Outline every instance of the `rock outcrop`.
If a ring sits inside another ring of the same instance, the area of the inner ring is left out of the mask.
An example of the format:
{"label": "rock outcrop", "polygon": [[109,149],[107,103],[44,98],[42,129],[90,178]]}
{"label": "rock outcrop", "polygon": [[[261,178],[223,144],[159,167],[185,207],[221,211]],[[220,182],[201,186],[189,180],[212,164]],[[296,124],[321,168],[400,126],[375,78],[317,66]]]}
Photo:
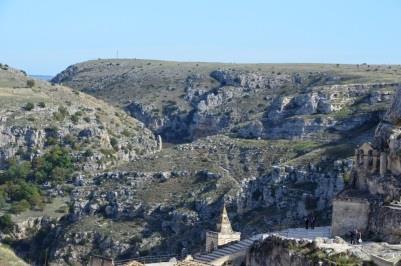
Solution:
{"label": "rock outcrop", "polygon": [[247,253],[246,261],[246,265],[260,266],[265,265],[279,266],[284,265],[304,266],[323,265],[332,265],[337,263],[336,261],[340,262],[345,265],[363,265],[363,261],[350,252],[335,252],[331,247],[324,248],[320,248],[318,243],[306,240],[288,239],[277,236],[270,236],[262,241],[254,243],[253,245]]}

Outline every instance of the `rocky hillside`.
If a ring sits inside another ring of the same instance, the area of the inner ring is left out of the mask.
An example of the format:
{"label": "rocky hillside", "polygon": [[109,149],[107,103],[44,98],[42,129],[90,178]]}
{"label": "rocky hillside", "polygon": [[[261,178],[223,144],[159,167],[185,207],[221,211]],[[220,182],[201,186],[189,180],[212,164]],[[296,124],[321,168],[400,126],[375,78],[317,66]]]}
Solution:
{"label": "rocky hillside", "polygon": [[44,250],[30,256],[24,248],[20,249],[16,241],[31,241],[46,223],[41,221],[49,221],[54,227],[59,219],[68,211],[69,193],[74,182],[79,182],[84,175],[99,173],[107,169],[155,152],[158,148],[156,137],[144,125],[121,110],[93,97],[67,87],[52,84],[46,81],[36,80],[29,77],[22,71],[0,64],[0,239],[18,250],[18,255],[22,255],[28,261],[34,261],[38,258],[43,259]]}
{"label": "rocky hillside", "polygon": [[75,159],[79,164],[80,171],[99,171],[123,161],[128,161],[142,155],[156,150],[157,144],[154,135],[139,122],[117,109],[112,107],[100,100],[80,92],[58,85],[53,85],[44,81],[30,79],[24,72],[3,66],[0,70],[0,169],[5,167],[7,161],[11,158],[18,157],[31,159],[45,153],[48,148],[57,144],[69,148]]}
{"label": "rocky hillside", "polygon": [[[92,253],[122,258],[151,254],[193,252],[203,248],[205,230],[214,229],[215,220],[223,201],[227,204],[234,229],[242,232],[246,236],[279,228],[299,225],[306,214],[315,213],[319,225],[329,224],[331,215],[331,199],[348,183],[354,147],[373,137],[375,128],[401,79],[399,66],[274,65],[266,64],[250,65],[191,63],[139,60],[96,60],[73,65],[53,79],[54,85],[38,81],[27,87],[28,81],[24,74],[17,71],[16,85],[6,85],[13,80],[3,78],[4,95],[18,95],[18,102],[5,101],[12,112],[5,115],[4,126],[11,127],[21,125],[44,130],[44,140],[37,150],[41,151],[55,145],[62,145],[70,150],[82,169],[68,189],[69,207],[63,214],[53,215],[56,219],[39,218],[32,228],[21,222],[18,231],[31,233],[20,237],[12,244],[18,253],[41,264],[45,257],[58,264],[85,262]],[[162,150],[154,135],[160,134],[165,141]],[[23,153],[7,148],[10,154],[6,159]],[[29,150],[29,143],[21,142],[22,149]],[[30,98],[22,98],[22,91]],[[95,95],[98,100],[84,93]]]}
{"label": "rocky hillside", "polygon": [[54,78],[53,82],[62,83],[100,98],[126,109],[132,116],[144,122],[146,126],[170,142],[190,141],[197,138],[215,134],[230,133],[240,137],[276,139],[309,138],[337,138],[344,133],[371,122],[376,123],[375,111],[383,109],[383,104],[401,81],[401,68],[397,66],[341,65],[285,65],[263,64],[249,65],[171,62],[170,61],[128,60],[98,60],[85,62],[70,66]]}
{"label": "rocky hillside", "polygon": [[[85,261],[91,252],[123,258],[149,254],[191,252],[199,250],[203,246],[205,230],[214,229],[215,219],[220,210],[221,204],[225,200],[235,230],[241,231],[245,236],[280,228],[299,225],[305,215],[315,212],[319,224],[329,224],[331,215],[331,199],[348,183],[354,147],[370,139],[397,86],[401,83],[401,68],[397,66],[275,65],[264,64],[246,65],[172,62],[140,60],[96,60],[73,65],[55,77],[52,82],[65,84],[77,90],[91,94],[125,110],[166,141],[163,150],[133,160],[106,173],[88,175],[76,184],[71,194],[71,208],[58,227],[43,238],[31,244],[31,252],[35,252],[35,247],[49,247],[52,260],[59,263]],[[172,143],[187,142],[177,145]]]}

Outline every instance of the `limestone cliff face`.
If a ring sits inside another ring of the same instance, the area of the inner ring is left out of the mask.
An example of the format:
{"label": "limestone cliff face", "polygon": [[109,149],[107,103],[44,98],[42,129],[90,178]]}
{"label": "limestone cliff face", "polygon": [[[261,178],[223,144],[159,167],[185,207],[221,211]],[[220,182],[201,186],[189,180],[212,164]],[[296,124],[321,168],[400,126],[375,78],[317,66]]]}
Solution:
{"label": "limestone cliff face", "polygon": [[401,119],[401,89],[398,89],[388,110],[384,118],[384,121],[388,122],[395,125],[400,125]]}
{"label": "limestone cliff face", "polygon": [[[317,166],[311,165],[306,167],[276,166],[269,175],[242,180],[241,189],[236,200],[239,213],[245,213],[260,208],[277,208],[287,210],[285,217],[287,217],[286,223],[292,223],[292,221],[300,220],[312,210],[317,211],[327,210],[331,204],[331,199],[344,188],[344,174],[351,169],[352,165],[350,161],[340,160],[335,162],[331,171],[324,170]],[[302,188],[302,195],[296,195],[296,188]]]}
{"label": "limestone cliff face", "polygon": [[[27,149],[31,150],[35,149],[39,150],[43,148],[45,143],[46,135],[45,131],[42,129],[38,129],[29,127],[16,127],[18,126],[6,127],[4,124],[0,123],[0,168],[4,167],[5,162],[9,159],[13,157],[22,149]],[[6,121],[6,117],[4,117],[2,121]],[[34,156],[34,154],[31,155]]]}
{"label": "limestone cliff face", "polygon": [[383,104],[389,101],[397,82],[382,82],[378,79],[364,83],[349,76],[347,72],[343,72],[339,69],[324,71],[320,68],[312,68],[308,72],[305,67],[293,66],[259,65],[255,66],[239,65],[223,65],[137,60],[96,60],[73,65],[55,77],[54,82],[67,84],[72,87],[94,95],[119,106],[123,106],[131,115],[141,121],[154,132],[169,142],[182,142],[217,134],[228,133],[247,138],[284,139],[315,139],[326,133],[335,131],[341,134],[355,130],[367,124],[375,125],[378,121],[376,114],[383,110]]}
{"label": "limestone cliff face", "polygon": [[[381,150],[388,150],[391,157],[397,157],[401,148],[401,141],[399,140],[401,135],[401,129],[400,125],[401,119],[401,88],[396,93],[392,102],[388,110],[383,119],[376,129],[374,143],[377,148]],[[401,173],[401,171],[394,169],[394,173],[397,174]]]}

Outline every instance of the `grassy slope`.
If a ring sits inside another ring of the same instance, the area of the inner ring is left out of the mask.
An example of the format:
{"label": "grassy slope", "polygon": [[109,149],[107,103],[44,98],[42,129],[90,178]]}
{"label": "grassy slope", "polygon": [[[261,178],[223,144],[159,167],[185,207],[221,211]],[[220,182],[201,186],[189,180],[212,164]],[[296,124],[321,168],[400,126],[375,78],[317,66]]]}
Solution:
{"label": "grassy slope", "polygon": [[21,259],[16,256],[13,251],[4,246],[0,246],[0,265],[3,266],[27,266],[28,264],[26,263]]}

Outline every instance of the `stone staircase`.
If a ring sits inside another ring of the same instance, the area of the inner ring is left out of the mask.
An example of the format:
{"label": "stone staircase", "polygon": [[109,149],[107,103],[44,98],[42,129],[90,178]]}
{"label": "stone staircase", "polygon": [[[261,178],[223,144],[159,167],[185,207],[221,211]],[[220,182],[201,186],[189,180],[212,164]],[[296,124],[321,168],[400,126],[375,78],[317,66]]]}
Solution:
{"label": "stone staircase", "polygon": [[328,226],[324,227],[315,227],[315,229],[308,229],[308,230],[304,228],[291,228],[273,233],[289,238],[302,239],[307,239],[312,240],[316,238],[317,237],[324,237],[329,238],[331,235],[331,228]]}
{"label": "stone staircase", "polygon": [[247,249],[257,240],[261,240],[263,236],[264,235],[260,234],[252,237],[232,244],[215,250],[213,252],[206,254],[195,255],[193,260],[198,261],[204,263],[209,263],[213,261],[232,254],[243,251]]}
{"label": "stone staircase", "polygon": [[284,230],[268,233],[270,234],[259,234],[252,237],[223,247],[215,250],[213,252],[205,254],[194,255],[194,260],[206,264],[210,264],[214,261],[233,254],[244,251],[250,247],[256,240],[261,240],[273,234],[281,235],[281,236],[289,238],[306,239],[312,240],[318,237],[330,237],[331,233],[330,231],[330,227],[315,227],[315,229],[311,229],[307,230],[304,228],[292,228]]}

